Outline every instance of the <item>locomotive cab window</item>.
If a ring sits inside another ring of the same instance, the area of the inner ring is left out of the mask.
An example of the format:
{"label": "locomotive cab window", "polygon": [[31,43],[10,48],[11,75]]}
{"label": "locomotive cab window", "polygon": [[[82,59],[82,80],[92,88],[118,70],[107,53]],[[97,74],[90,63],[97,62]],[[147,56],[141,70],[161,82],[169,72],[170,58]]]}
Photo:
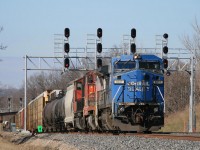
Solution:
{"label": "locomotive cab window", "polygon": [[77,90],[82,90],[82,83],[77,83]]}
{"label": "locomotive cab window", "polygon": [[158,62],[152,62],[144,61],[140,61],[139,64],[139,68],[142,69],[156,70],[160,70],[161,68],[160,67],[160,63]]}
{"label": "locomotive cab window", "polygon": [[114,68],[115,70],[115,72],[122,71],[128,71],[136,68],[136,62],[134,61],[119,61],[115,62]]}

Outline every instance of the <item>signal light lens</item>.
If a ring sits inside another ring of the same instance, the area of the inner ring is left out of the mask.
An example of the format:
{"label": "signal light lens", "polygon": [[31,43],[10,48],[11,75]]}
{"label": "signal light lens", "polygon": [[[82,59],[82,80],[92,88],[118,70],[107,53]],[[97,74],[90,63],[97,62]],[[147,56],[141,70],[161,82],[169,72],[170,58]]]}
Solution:
{"label": "signal light lens", "polygon": [[97,67],[99,67],[97,68],[102,67],[102,59],[98,58],[97,61]]}
{"label": "signal light lens", "polygon": [[99,43],[97,45],[97,52],[100,53],[102,52],[102,45],[103,44]]}
{"label": "signal light lens", "polygon": [[163,62],[164,68],[168,68],[168,60],[167,59],[163,59]]}
{"label": "signal light lens", "polygon": [[64,66],[65,68],[69,68],[70,64],[70,62],[69,58],[65,58],[64,62]]}
{"label": "signal light lens", "polygon": [[163,48],[163,53],[166,54],[168,53],[168,48],[169,47],[165,46]]}
{"label": "signal light lens", "polygon": [[70,29],[69,28],[65,28],[64,33],[64,34],[67,39],[70,35]]}
{"label": "signal light lens", "polygon": [[168,38],[168,34],[166,32],[164,35],[163,33],[163,38],[167,39]]}
{"label": "signal light lens", "polygon": [[136,37],[136,30],[137,29],[133,28],[131,30],[131,37],[134,38]]}
{"label": "signal light lens", "polygon": [[64,51],[67,53],[69,53],[70,49],[70,47],[69,43],[65,43],[64,47]]}
{"label": "signal light lens", "polygon": [[102,37],[102,30],[103,29],[99,28],[97,30],[97,37],[100,38]]}
{"label": "signal light lens", "polygon": [[132,54],[136,53],[136,45],[137,44],[133,43],[131,44],[131,48],[130,48],[132,53],[134,53]]}

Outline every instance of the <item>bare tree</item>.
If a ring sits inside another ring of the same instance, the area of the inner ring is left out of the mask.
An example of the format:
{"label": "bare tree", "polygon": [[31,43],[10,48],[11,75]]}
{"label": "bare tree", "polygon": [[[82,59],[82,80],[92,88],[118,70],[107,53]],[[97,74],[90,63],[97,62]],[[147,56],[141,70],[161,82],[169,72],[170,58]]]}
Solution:
{"label": "bare tree", "polygon": [[[0,45],[0,50],[4,50],[8,47],[6,46],[4,46],[1,42]],[[3,27],[0,27],[0,34],[3,30]]]}
{"label": "bare tree", "polygon": [[193,27],[194,32],[192,36],[192,37],[187,34],[183,35],[181,38],[181,40],[184,46],[193,53],[195,53],[195,57],[196,55],[199,59],[200,55],[200,27],[198,22],[196,18],[195,17],[195,21],[192,25],[192,29]]}
{"label": "bare tree", "polygon": [[165,91],[166,109],[166,114],[168,114],[173,113],[177,111],[182,110],[188,105],[189,99],[189,93],[190,91],[188,90],[190,86],[189,85],[189,74],[186,72],[173,72],[170,76],[166,76],[165,74]]}
{"label": "bare tree", "polygon": [[195,59],[196,61],[194,71],[195,69],[195,103],[198,103],[200,100],[200,66],[198,62],[200,61],[200,23],[199,25],[198,21],[196,17],[195,20],[193,24],[192,23],[193,33],[194,34],[190,35],[186,34],[181,37],[181,40],[186,49],[187,49],[194,54]]}
{"label": "bare tree", "polygon": [[[49,90],[56,90],[54,89],[62,90],[66,90],[66,89],[70,82],[74,80],[79,78],[85,74],[85,72],[83,71],[68,71],[62,74],[59,72],[49,72],[47,73],[43,72],[34,74],[28,78],[27,87],[27,97],[29,102],[37,96],[44,91]],[[23,87],[22,88],[23,90]]]}

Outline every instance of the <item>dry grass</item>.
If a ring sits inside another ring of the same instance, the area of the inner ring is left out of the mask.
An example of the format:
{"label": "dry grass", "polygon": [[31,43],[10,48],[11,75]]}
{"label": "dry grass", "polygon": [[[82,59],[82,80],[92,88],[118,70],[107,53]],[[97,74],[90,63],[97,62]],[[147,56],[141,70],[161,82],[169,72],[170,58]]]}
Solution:
{"label": "dry grass", "polygon": [[[159,131],[168,132],[188,132],[188,126],[189,112],[188,110],[189,106],[187,106],[184,111],[178,112],[170,115],[166,117],[165,118],[165,126]],[[196,132],[200,132],[200,104],[199,104],[195,106],[196,110]]]}

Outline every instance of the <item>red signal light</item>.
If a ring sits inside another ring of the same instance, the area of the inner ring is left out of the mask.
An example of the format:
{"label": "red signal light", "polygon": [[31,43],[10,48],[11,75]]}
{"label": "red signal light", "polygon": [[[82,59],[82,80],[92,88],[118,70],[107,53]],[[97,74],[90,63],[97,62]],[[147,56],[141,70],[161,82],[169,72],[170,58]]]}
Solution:
{"label": "red signal light", "polygon": [[64,66],[65,68],[69,68],[70,64],[70,62],[69,58],[65,58],[64,62]]}
{"label": "red signal light", "polygon": [[99,67],[97,68],[102,67],[102,59],[98,58],[97,61],[97,67]]}
{"label": "red signal light", "polygon": [[167,59],[163,59],[163,62],[164,68],[168,68],[168,60]]}

